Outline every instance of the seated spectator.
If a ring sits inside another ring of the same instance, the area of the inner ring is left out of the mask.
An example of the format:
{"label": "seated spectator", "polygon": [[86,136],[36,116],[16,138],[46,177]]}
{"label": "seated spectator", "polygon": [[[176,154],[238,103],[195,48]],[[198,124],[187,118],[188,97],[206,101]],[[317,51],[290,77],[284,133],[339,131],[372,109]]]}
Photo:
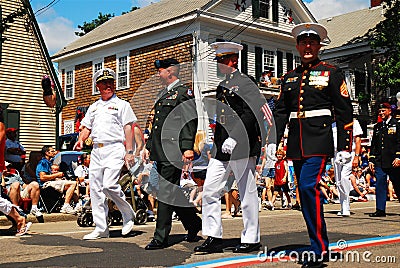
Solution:
{"label": "seated spectator", "polygon": [[336,200],[339,198],[339,194],[337,188],[336,189],[336,184],[334,172],[334,166],[332,165],[327,165],[326,168],[326,174],[324,175],[319,183],[321,191],[322,191],[326,198],[327,202],[336,203],[340,201]]}
{"label": "seated spectator", "polygon": [[368,194],[375,194],[376,180],[376,179],[373,172],[368,167],[363,170],[358,170],[358,173],[362,173],[361,177],[364,177],[367,185]]}
{"label": "seated spectator", "polygon": [[18,129],[14,128],[7,128],[6,130],[6,134],[7,138],[5,146],[5,154],[4,158],[6,162],[7,161],[12,164],[12,167],[16,169],[17,169],[19,173],[22,169],[25,163],[26,152],[25,149],[20,142],[16,139],[17,137],[17,133]]}
{"label": "seated spectator", "polygon": [[2,197],[0,197],[0,212],[1,212],[10,217],[16,222],[17,226],[17,231],[16,236],[21,236],[27,233],[32,223],[30,222],[26,223],[26,221],[25,217],[21,215],[18,211],[17,207],[7,200]]}
{"label": "seated spectator", "polygon": [[20,174],[24,181],[24,182],[28,184],[33,181],[37,182],[36,173],[36,169],[37,165],[41,159],[42,158],[41,153],[40,151],[31,151],[29,155],[29,159],[22,169],[21,173]]}
{"label": "seated spectator", "polygon": [[[52,164],[51,159],[55,156],[56,152],[52,146],[46,145],[42,147],[42,154],[43,158],[39,162],[36,169],[36,176],[38,180],[40,187],[52,187],[57,191],[61,193],[65,193],[65,197],[64,204],[59,212],[70,214],[75,214],[76,212],[72,206],[71,208],[70,202],[74,195],[75,190],[77,185],[76,181],[70,181],[65,179],[63,172],[52,173],[51,168]],[[76,204],[78,198],[75,194]]]}
{"label": "seated spectator", "polygon": [[268,87],[271,86],[272,82],[271,84],[272,71],[269,69],[265,70],[267,71],[262,72],[262,74],[260,78],[260,86],[264,87]]}
{"label": "seated spectator", "polygon": [[357,197],[359,201],[367,201],[366,196],[368,193],[366,181],[361,177],[362,171],[360,167],[353,169],[352,173],[350,177],[351,184],[353,188],[350,192],[350,196]]}
{"label": "seated spectator", "polygon": [[77,182],[80,187],[84,187],[85,189],[85,194],[84,198],[87,199],[89,198],[90,189],[89,186],[89,171],[90,159],[90,155],[86,153],[82,153],[78,158],[78,164],[79,164],[74,171],[74,173],[77,178]]}
{"label": "seated spectator", "polygon": [[2,180],[2,186],[5,187],[7,194],[10,198],[13,205],[18,206],[23,198],[30,198],[32,201],[32,205],[30,213],[36,217],[41,217],[42,215],[41,211],[38,209],[38,205],[40,194],[40,190],[39,185],[35,180],[29,183],[25,183],[19,174],[18,171],[10,169],[10,163],[6,162],[6,169],[3,173]]}

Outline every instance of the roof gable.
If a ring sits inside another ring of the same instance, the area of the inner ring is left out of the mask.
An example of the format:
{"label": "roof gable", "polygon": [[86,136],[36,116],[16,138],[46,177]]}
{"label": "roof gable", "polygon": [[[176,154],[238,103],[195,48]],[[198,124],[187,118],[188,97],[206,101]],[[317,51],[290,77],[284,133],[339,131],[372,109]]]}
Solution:
{"label": "roof gable", "polygon": [[82,48],[117,38],[139,30],[165,22],[169,20],[183,16],[199,9],[208,4],[217,1],[203,0],[185,0],[181,1],[177,0],[161,0],[161,1],[122,15],[114,17],[105,23],[73,42],[69,44],[60,51],[53,55],[54,58]]}
{"label": "roof gable", "polygon": [[331,40],[331,43],[323,48],[325,50],[343,46],[349,44],[362,41],[366,34],[375,27],[378,23],[384,19],[382,6],[376,6],[378,7],[364,9],[329,18],[319,20],[319,23],[323,24],[328,30],[328,35]]}

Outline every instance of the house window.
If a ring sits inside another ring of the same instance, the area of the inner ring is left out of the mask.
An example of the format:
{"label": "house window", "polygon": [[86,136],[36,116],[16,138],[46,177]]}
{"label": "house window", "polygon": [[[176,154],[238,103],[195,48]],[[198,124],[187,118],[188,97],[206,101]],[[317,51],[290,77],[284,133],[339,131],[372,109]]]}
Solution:
{"label": "house window", "polygon": [[260,17],[266,18],[269,19],[270,17],[270,0],[259,0],[260,12]]}
{"label": "house window", "polygon": [[300,56],[296,56],[294,57],[295,63],[295,69],[296,67],[301,65],[301,57]]}
{"label": "house window", "polygon": [[274,51],[266,50],[264,50],[264,70],[269,69],[275,70],[275,55]]}
{"label": "house window", "polygon": [[66,74],[66,82],[65,95],[66,99],[72,99],[74,96],[74,78],[73,71],[67,71]]}
{"label": "house window", "polygon": [[65,120],[64,123],[64,134],[69,134],[74,133],[74,120]]}
{"label": "house window", "polygon": [[128,78],[128,56],[123,56],[118,58],[117,78],[117,89],[121,89],[129,87]]}
{"label": "house window", "polygon": [[[93,74],[102,69],[103,67],[103,61],[99,61],[101,62],[94,62],[93,67]],[[98,94],[100,93],[96,86],[95,82],[93,82],[93,94]]]}

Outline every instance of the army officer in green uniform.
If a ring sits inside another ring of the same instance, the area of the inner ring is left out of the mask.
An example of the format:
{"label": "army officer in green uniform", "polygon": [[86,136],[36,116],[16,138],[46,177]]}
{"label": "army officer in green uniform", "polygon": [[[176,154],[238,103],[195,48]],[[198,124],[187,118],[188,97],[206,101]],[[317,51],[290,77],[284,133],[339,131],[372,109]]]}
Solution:
{"label": "army officer in green uniform", "polygon": [[168,244],[168,237],[171,229],[172,221],[172,213],[175,211],[188,233],[185,238],[186,241],[191,242],[195,241],[198,233],[201,229],[201,219],[197,216],[195,207],[189,205],[188,201],[178,187],[182,169],[183,163],[192,161],[194,157],[193,148],[195,135],[197,130],[197,117],[193,91],[179,81],[179,62],[175,59],[166,59],[164,60],[155,60],[155,66],[157,69],[160,80],[165,87],[160,93],[158,99],[155,104],[155,113],[152,131],[146,144],[146,155],[150,152],[150,159],[157,162],[157,170],[159,177],[158,205],[156,227],[153,240],[146,246],[145,250],[151,250],[165,248]]}

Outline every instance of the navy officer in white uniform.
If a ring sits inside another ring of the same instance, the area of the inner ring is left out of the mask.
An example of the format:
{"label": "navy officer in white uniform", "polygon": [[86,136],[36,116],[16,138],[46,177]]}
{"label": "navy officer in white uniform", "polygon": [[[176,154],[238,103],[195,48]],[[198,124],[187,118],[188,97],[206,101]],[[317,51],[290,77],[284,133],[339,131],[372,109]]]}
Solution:
{"label": "navy officer in white uniform", "polygon": [[100,92],[101,98],[90,106],[84,118],[81,123],[81,128],[79,138],[73,149],[80,150],[83,148],[83,143],[90,135],[93,141],[93,149],[91,153],[91,160],[89,168],[90,190],[92,208],[93,220],[96,226],[93,232],[84,236],[83,240],[92,240],[102,238],[109,237],[109,232],[107,223],[108,207],[106,197],[110,198],[117,206],[121,213],[123,220],[122,235],[127,235],[132,229],[134,225],[134,211],[130,205],[126,200],[124,195],[118,182],[120,176],[121,168],[125,163],[128,168],[134,164],[133,137],[133,130],[132,125],[137,119],[129,103],[117,97],[115,93],[115,72],[107,67],[98,71],[94,75],[93,80],[97,88]]}
{"label": "navy officer in white uniform", "polygon": [[241,243],[234,248],[233,252],[238,253],[251,252],[260,248],[260,236],[258,214],[258,202],[256,182],[254,177],[257,157],[261,150],[261,141],[257,113],[261,113],[260,104],[253,105],[263,99],[256,84],[247,76],[238,70],[239,51],[243,49],[242,45],[231,42],[217,42],[210,45],[215,49],[218,68],[227,77],[219,85],[216,92],[217,106],[217,121],[214,136],[213,156],[210,160],[203,189],[202,204],[202,234],[208,237],[202,245],[195,247],[194,252],[221,252],[223,247],[222,240],[221,207],[220,198],[231,171],[234,173],[238,186],[243,214],[243,220],[244,228],[241,235]]}

